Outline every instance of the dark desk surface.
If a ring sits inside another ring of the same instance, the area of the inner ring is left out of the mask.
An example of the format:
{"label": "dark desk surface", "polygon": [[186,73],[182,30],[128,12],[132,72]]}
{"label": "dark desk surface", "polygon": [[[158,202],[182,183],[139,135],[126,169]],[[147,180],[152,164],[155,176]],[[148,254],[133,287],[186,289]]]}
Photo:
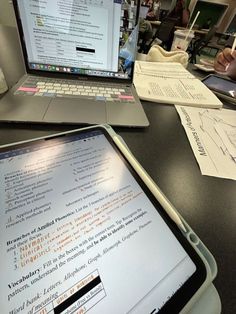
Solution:
{"label": "dark desk surface", "polygon": [[[144,102],[144,108],[150,122],[150,128],[144,129],[114,128],[121,135],[137,159],[195,231],[213,254],[217,262],[218,268],[218,275],[214,283],[220,295],[223,309],[222,313],[230,314],[236,313],[236,215],[236,185],[235,181],[206,176],[202,176],[177,113],[173,106]],[[6,124],[1,123],[0,128],[0,145],[54,133],[75,128],[71,126]]]}

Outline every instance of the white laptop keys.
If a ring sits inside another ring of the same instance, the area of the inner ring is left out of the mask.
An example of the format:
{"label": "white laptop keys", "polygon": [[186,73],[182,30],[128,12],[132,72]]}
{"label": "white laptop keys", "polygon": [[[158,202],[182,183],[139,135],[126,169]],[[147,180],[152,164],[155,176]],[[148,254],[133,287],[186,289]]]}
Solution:
{"label": "white laptop keys", "polygon": [[147,127],[149,123],[135,90],[132,82],[138,32],[137,24],[139,11],[139,1],[133,1],[128,5],[120,0],[93,0],[89,1],[81,0],[54,1],[14,0],[13,2],[27,75],[26,73],[19,81],[0,101],[0,121],[48,123],[85,124],[94,124],[107,123],[114,126]]}

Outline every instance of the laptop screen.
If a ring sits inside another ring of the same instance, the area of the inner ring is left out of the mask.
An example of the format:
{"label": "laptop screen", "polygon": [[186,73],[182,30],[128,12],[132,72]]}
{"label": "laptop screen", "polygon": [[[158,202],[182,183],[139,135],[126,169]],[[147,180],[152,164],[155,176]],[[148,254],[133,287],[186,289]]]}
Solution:
{"label": "laptop screen", "polygon": [[139,0],[132,1],[120,0],[58,0],[54,1],[46,0],[15,0],[15,10],[20,31],[21,39],[23,46],[26,64],[29,70],[56,72],[60,72],[70,74],[79,74],[91,76],[110,77],[125,79],[129,79],[132,73],[135,58],[138,29],[136,25],[138,17]]}

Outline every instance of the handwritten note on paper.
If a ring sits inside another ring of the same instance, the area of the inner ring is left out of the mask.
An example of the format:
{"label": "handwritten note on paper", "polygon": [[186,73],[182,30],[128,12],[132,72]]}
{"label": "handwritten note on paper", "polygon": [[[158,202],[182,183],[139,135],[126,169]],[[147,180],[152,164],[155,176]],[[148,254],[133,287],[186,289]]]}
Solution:
{"label": "handwritten note on paper", "polygon": [[182,124],[185,130],[198,163],[199,163],[200,168],[203,175],[207,175],[236,180],[236,111],[224,109],[220,110],[214,109],[188,108],[181,106],[176,106],[176,109],[181,119]]}

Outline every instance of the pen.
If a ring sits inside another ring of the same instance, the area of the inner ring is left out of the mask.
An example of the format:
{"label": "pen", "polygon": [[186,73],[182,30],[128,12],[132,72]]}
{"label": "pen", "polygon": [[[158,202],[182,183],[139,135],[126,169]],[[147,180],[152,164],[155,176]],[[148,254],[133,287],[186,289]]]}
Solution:
{"label": "pen", "polygon": [[235,49],[236,45],[236,36],[234,36],[234,41],[232,46],[231,53],[232,54]]}
{"label": "pen", "polygon": [[[233,44],[231,50],[231,56],[234,51],[236,46],[236,36],[234,36],[234,39]],[[227,71],[230,65],[231,64],[227,64],[225,68],[225,71]]]}
{"label": "pen", "polygon": [[187,231],[180,218],[171,206],[169,202],[163,196],[157,187],[141,167],[132,155],[121,141],[117,136],[113,136],[113,140],[122,153],[123,153],[132,166],[153,194],[163,207],[166,212],[169,216],[183,232],[187,232]]}

